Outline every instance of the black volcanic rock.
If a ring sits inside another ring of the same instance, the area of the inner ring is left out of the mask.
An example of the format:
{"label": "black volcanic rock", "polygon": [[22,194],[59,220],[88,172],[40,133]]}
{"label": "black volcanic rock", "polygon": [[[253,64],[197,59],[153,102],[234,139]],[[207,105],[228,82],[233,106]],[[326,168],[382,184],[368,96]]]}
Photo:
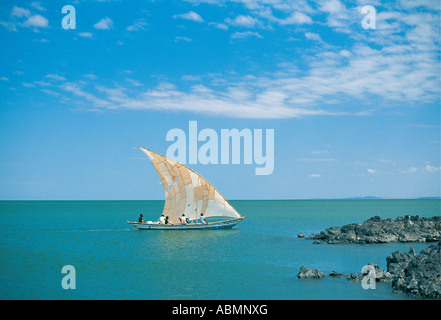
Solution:
{"label": "black volcanic rock", "polygon": [[297,276],[300,279],[318,279],[326,277],[326,274],[321,271],[317,269],[315,270],[302,266]]}
{"label": "black volcanic rock", "polygon": [[387,257],[387,269],[393,276],[392,286],[396,290],[403,291],[412,296],[441,299],[441,240],[437,245],[433,245],[421,251],[419,255],[415,254],[412,248],[408,254],[398,251],[393,253]]}
{"label": "black volcanic rock", "polygon": [[314,240],[318,240],[330,244],[356,243],[365,244],[373,243],[402,242],[433,242],[441,240],[441,216],[437,216],[428,218],[420,218],[418,215],[414,216],[407,215],[403,217],[399,217],[394,220],[389,218],[382,220],[380,216],[375,216],[361,223],[354,223],[338,227],[334,226],[326,229],[317,234],[313,234],[305,239]]}
{"label": "black volcanic rock", "polygon": [[[407,253],[396,251],[386,258],[387,266],[387,271],[383,270],[380,266],[370,263],[366,266],[369,266],[374,270],[373,274],[376,282],[392,282],[392,288],[397,291],[402,291],[411,296],[436,299],[441,299],[441,241],[436,245],[432,245],[425,249],[418,254],[412,249]],[[326,274],[317,269],[315,270],[302,266],[297,276],[299,279],[320,279],[326,277]],[[338,278],[346,277],[346,281],[357,282],[362,281],[367,274],[352,273],[350,274],[340,273],[336,271],[332,271],[328,276]]]}

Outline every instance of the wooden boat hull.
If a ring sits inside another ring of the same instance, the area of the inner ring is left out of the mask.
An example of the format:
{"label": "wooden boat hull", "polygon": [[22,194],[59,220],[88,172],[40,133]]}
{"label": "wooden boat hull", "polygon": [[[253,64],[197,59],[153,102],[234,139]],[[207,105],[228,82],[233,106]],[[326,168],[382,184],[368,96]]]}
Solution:
{"label": "wooden boat hull", "polygon": [[238,219],[231,219],[222,221],[214,222],[210,222],[206,224],[196,223],[198,224],[172,224],[174,225],[166,224],[152,224],[135,222],[127,221],[128,223],[141,230],[206,230],[223,229],[227,229],[235,227],[239,222],[243,220],[243,217]]}

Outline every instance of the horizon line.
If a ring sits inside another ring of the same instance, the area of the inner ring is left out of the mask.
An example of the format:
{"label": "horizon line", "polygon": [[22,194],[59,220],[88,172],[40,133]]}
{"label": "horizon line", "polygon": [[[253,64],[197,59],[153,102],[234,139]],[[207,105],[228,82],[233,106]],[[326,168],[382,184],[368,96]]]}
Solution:
{"label": "horizon line", "polygon": [[[227,201],[306,201],[329,200],[441,200],[441,196],[433,196],[411,197],[407,198],[391,197],[385,197],[365,196],[363,197],[357,197],[317,198],[294,198],[272,199],[230,199]],[[80,202],[81,201],[165,201],[165,199],[0,199],[0,202],[15,201],[76,201]]]}

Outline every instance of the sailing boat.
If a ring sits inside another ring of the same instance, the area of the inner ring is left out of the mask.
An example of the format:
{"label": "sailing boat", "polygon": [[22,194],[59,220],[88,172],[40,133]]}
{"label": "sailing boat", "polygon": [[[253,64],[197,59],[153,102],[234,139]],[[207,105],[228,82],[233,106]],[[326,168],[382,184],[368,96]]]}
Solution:
{"label": "sailing boat", "polygon": [[[137,147],[145,153],[153,165],[161,181],[165,195],[165,203],[163,211],[164,217],[168,217],[168,224],[161,224],[154,222],[127,222],[139,229],[146,230],[188,230],[211,229],[221,229],[232,228],[245,218],[238,213],[234,208],[207,180],[190,168],[164,156],[142,147]],[[205,223],[199,222],[202,213],[209,221]],[[182,223],[180,219],[184,213],[189,222]]]}

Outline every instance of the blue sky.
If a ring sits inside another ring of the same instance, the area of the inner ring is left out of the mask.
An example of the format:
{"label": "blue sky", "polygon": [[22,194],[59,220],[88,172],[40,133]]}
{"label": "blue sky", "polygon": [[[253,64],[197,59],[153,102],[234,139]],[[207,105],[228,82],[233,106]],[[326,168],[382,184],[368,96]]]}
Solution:
{"label": "blue sky", "polygon": [[[171,143],[164,138],[170,129],[179,128],[188,132],[188,121],[197,120],[199,129],[212,128],[220,134],[221,129],[275,129],[274,173],[266,176],[255,176],[255,165],[197,165],[191,166],[210,181],[229,199],[301,199],[375,196],[391,198],[440,197],[440,1],[418,1],[260,0],[114,1],[2,1],[0,8],[1,65],[0,74],[0,199],[163,199],[163,192],[153,168],[136,144],[164,154]],[[76,29],[62,29],[63,5],[74,5],[76,13]],[[365,15],[361,9],[366,4],[376,8],[376,29],[363,29],[361,22]]]}

